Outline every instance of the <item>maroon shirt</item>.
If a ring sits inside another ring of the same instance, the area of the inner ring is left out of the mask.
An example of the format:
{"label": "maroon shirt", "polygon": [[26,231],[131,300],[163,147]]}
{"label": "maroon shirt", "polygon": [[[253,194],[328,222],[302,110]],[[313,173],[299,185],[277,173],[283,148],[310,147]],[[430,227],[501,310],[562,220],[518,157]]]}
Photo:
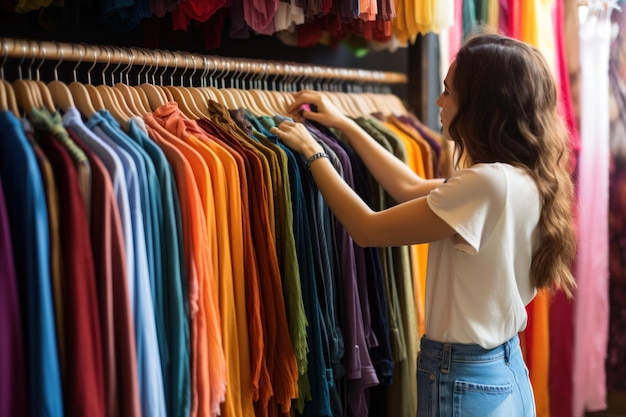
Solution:
{"label": "maroon shirt", "polygon": [[105,416],[103,364],[100,322],[96,289],[94,266],[86,212],[79,187],[77,173],[71,158],[64,146],[49,132],[43,130],[38,141],[53,167],[58,187],[60,207],[61,242],[63,246],[65,281],[63,291],[65,318],[64,328],[65,346],[67,355],[64,394],[64,405],[66,416]]}

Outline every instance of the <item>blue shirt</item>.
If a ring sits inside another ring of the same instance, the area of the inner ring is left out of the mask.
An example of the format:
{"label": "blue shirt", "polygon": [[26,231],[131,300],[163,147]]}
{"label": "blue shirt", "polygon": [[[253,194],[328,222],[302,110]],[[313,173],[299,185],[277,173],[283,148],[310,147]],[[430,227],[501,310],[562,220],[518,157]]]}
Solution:
{"label": "blue shirt", "polygon": [[27,371],[28,404],[29,416],[64,416],[63,400],[50,276],[48,216],[44,189],[41,176],[33,150],[23,132],[19,120],[9,111],[0,112],[0,175],[3,187],[7,194],[6,204],[11,227],[11,234],[16,274],[20,278],[18,282],[25,332]]}
{"label": "blue shirt", "polygon": [[156,267],[162,271],[162,288],[158,291],[155,306],[159,331],[159,344],[164,377],[164,385],[168,415],[172,417],[178,416],[182,417],[190,415],[191,395],[189,321],[186,309],[187,299],[186,277],[184,273],[184,258],[182,236],[182,223],[177,191],[171,167],[162,150],[131,120],[128,127],[128,136],[143,148],[152,161],[159,184],[157,203],[156,222],[161,241],[160,252],[154,251],[158,261]]}
{"label": "blue shirt", "polygon": [[146,187],[145,176],[141,176],[132,154],[117,143],[111,138],[122,133],[111,126],[103,115],[97,113],[88,120],[87,124],[98,137],[112,148],[121,160],[126,176],[129,195],[129,203],[135,255],[135,287],[129,291],[134,313],[137,350],[138,375],[142,413],[151,416],[166,416],[165,398],[161,365],[150,279],[144,222],[142,211],[141,187]]}

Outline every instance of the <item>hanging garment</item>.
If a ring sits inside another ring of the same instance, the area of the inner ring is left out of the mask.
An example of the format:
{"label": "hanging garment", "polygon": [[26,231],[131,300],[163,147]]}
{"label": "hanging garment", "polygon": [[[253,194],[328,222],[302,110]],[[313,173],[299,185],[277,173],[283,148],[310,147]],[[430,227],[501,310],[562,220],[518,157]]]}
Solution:
{"label": "hanging garment", "polygon": [[609,92],[608,71],[611,26],[610,11],[602,2],[592,2],[587,19],[580,26],[581,94],[581,127],[580,132],[581,148],[579,157],[578,194],[578,239],[579,245],[575,271],[577,283],[576,302],[574,309],[575,331],[574,337],[573,416],[580,417],[586,412],[606,409],[606,379],[605,362],[608,333],[609,308],[608,303],[608,210],[609,114],[608,96]]}
{"label": "hanging garment", "polygon": [[0,396],[3,400],[0,405],[0,415],[27,415],[26,366],[22,340],[22,323],[17,282],[11,240],[11,232],[2,184],[0,180],[0,238],[2,243],[0,247],[0,332],[3,336],[2,347],[0,351]]}
{"label": "hanging garment", "polygon": [[[86,164],[88,160],[84,152],[76,153],[79,149],[71,140],[62,126],[62,120],[59,114],[51,115],[44,111],[33,110],[30,118],[38,132],[38,142],[51,163],[59,193],[59,214],[60,240],[64,247],[63,256],[64,279],[62,284],[64,316],[63,333],[66,358],[63,379],[63,388],[66,401],[65,414],[72,416],[80,416],[91,413],[102,416],[106,415],[100,315],[97,298],[97,290],[93,259],[85,201],[85,188],[81,189],[79,175],[81,171],[76,169],[70,151],[81,160],[81,166],[91,171]],[[85,187],[90,189],[88,182]],[[71,142],[72,147],[66,146]]]}
{"label": "hanging garment", "polygon": [[[206,168],[194,150],[165,128],[165,121],[171,112],[175,110],[175,106],[167,105],[159,108],[155,112],[144,117],[150,136],[162,148],[174,171],[181,207],[185,253],[187,254],[186,269],[188,275],[189,305],[191,328],[191,363],[192,397],[191,416],[207,416],[217,413],[225,396],[226,384],[226,367],[223,350],[218,309],[216,305],[215,271],[211,256],[211,250],[206,215],[207,206],[202,203],[206,200],[206,193],[203,199],[201,191],[207,193],[206,180]],[[198,181],[203,181],[202,186],[198,186]]]}
{"label": "hanging garment", "polygon": [[[124,415],[133,416],[141,416],[138,374],[136,334],[131,296],[133,292],[134,266],[134,254],[132,246],[127,246],[132,240],[127,188],[121,164],[116,154],[105,144],[101,143],[82,121],[77,108],[68,108],[63,116],[63,122],[69,135],[88,154],[90,150],[100,161],[107,171],[108,178],[111,182],[113,196],[117,212],[110,216],[119,218],[120,228],[115,238],[115,229],[111,230],[111,275],[115,272],[117,282],[113,281],[113,312],[107,311],[105,321],[110,319],[110,315],[114,314],[115,338],[115,374],[111,374],[112,370],[105,368],[105,386],[108,387],[106,394],[108,410],[117,410]],[[97,214],[92,214],[91,221],[99,224],[92,228],[92,240],[96,239],[98,232],[106,223],[105,219],[99,218]],[[107,292],[99,294],[102,306],[107,305]],[[97,203],[104,210],[106,198]],[[105,354],[104,359],[106,366],[111,357]],[[105,235],[109,231],[105,229],[100,232]],[[93,198],[102,198],[96,194]],[[100,265],[96,258],[96,266]],[[97,270],[97,274],[105,272]]]}
{"label": "hanging garment", "polygon": [[[151,227],[144,223],[145,215],[142,200],[142,192],[146,185],[145,168],[137,164],[144,161],[129,147],[121,145],[126,141],[120,137],[123,133],[112,126],[105,116],[100,112],[92,116],[86,123],[87,127],[91,129],[98,141],[107,145],[119,158],[127,184],[131,231],[132,237],[130,244],[134,251],[134,281],[130,281],[130,296],[135,324],[140,394],[142,413],[158,416],[165,415],[165,395],[163,389],[163,377],[160,360],[160,355],[156,329],[154,306],[150,281],[150,263],[148,259],[148,246],[146,240],[146,227]],[[92,142],[86,142],[87,146]]]}
{"label": "hanging garment", "polygon": [[56,337],[53,300],[50,280],[49,245],[49,233],[44,190],[41,177],[34,154],[22,130],[18,120],[10,111],[0,112],[0,130],[2,137],[0,144],[0,177],[3,181],[2,185],[8,196],[6,202],[9,222],[12,226],[11,239],[14,256],[16,276],[22,277],[18,282],[21,308],[25,333],[25,357],[28,365],[27,370],[28,406],[30,415],[64,415],[63,398]]}
{"label": "hanging garment", "polygon": [[132,119],[128,126],[128,136],[142,147],[151,160],[156,172],[160,197],[157,201],[157,209],[155,223],[160,226],[156,229],[161,235],[160,253],[155,251],[157,269],[161,268],[163,281],[154,283],[162,288],[156,293],[161,296],[155,298],[155,311],[160,312],[162,325],[159,327],[163,333],[158,333],[166,404],[169,417],[183,417],[189,415],[191,404],[191,379],[189,365],[189,322],[187,312],[187,290],[186,285],[180,208],[171,166],[167,160],[163,151],[148,137],[146,132]]}

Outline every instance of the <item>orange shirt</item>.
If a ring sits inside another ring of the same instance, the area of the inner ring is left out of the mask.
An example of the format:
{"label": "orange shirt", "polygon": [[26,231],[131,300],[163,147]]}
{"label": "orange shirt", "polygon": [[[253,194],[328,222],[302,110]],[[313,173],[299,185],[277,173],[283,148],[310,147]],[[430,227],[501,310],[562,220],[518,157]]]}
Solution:
{"label": "orange shirt", "polygon": [[[225,400],[221,407],[222,415],[227,417],[254,416],[250,368],[248,331],[246,322],[245,281],[243,266],[243,243],[241,229],[241,198],[239,190],[239,177],[235,160],[225,149],[209,139],[193,120],[186,118],[181,112],[173,112],[169,119],[178,119],[176,125],[176,135],[182,138],[201,155],[209,168],[213,190],[212,197],[215,209],[215,234],[217,251],[215,261],[218,267],[219,285],[219,305],[224,353],[227,365],[226,374],[227,387]],[[237,280],[235,280],[235,265],[237,269]],[[238,243],[234,248],[231,243]],[[235,284],[237,289],[235,296]]]}
{"label": "orange shirt", "polygon": [[227,151],[236,162],[240,180],[241,220],[245,277],[245,294],[246,316],[248,325],[250,349],[250,364],[252,379],[253,400],[257,401],[261,398],[269,398],[273,393],[265,356],[265,338],[264,323],[265,313],[261,303],[260,288],[260,275],[257,258],[254,246],[250,213],[248,176],[246,164],[243,157],[234,149],[218,137],[206,132],[202,127],[198,126],[201,131],[193,131],[197,136],[207,138],[209,144],[213,142]]}
{"label": "orange shirt", "polygon": [[[425,296],[426,272],[428,253],[428,244],[422,244],[420,245],[412,245],[410,247],[414,285],[414,296],[420,335],[424,333],[424,310]],[[401,140],[405,147],[407,156],[406,161],[407,165],[415,172],[422,177],[426,179],[426,171],[422,151],[420,145],[398,127],[391,123],[385,123],[385,126],[394,133]]]}
{"label": "orange shirt", "polygon": [[[211,286],[215,279],[210,250],[207,223],[203,201],[198,183],[200,179],[206,191],[206,177],[198,178],[197,173],[202,172],[202,164],[197,153],[165,128],[168,115],[177,109],[176,103],[168,103],[152,113],[144,116],[147,128],[151,136],[163,150],[171,165],[175,176],[181,209],[187,273],[189,278],[189,294],[191,329],[191,342],[192,407],[191,416],[212,416],[218,413],[225,394],[225,363],[218,314]],[[190,163],[188,158],[193,158],[194,164]]]}

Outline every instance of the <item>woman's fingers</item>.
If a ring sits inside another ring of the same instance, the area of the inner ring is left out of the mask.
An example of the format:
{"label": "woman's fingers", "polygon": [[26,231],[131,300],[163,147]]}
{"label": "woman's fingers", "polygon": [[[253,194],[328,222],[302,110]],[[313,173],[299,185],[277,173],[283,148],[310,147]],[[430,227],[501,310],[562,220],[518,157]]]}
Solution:
{"label": "woman's fingers", "polygon": [[321,93],[315,91],[309,90],[302,90],[294,94],[294,100],[288,108],[289,113],[298,113],[302,110],[310,110],[310,106],[314,105],[319,111],[322,104],[323,97]]}

